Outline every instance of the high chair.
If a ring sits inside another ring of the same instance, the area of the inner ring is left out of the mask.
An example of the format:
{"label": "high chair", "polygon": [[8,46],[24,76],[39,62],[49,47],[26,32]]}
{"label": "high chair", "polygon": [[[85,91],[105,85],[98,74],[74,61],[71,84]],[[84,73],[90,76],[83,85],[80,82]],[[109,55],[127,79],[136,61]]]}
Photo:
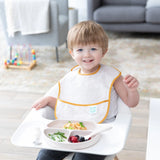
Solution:
{"label": "high chair", "polygon": [[[129,107],[123,103],[123,102],[119,97],[118,102],[118,113],[114,122],[111,122],[112,125],[113,123],[113,127],[112,129],[109,137],[108,138],[109,142],[108,140],[109,145],[108,146],[105,147],[108,147],[106,155],[112,155],[110,156],[105,158],[105,160],[119,160],[116,154],[122,150],[125,144],[128,134],[131,122],[131,113]],[[42,116],[43,117],[47,119],[53,119],[54,110],[49,107],[46,107],[38,111]],[[62,160],[72,160],[73,154],[71,154]],[[109,148],[109,146],[114,146]],[[111,139],[113,140],[110,140]]]}
{"label": "high chair", "polygon": [[[48,144],[43,135],[44,134],[44,130],[48,125],[49,124],[53,122],[54,116],[54,110],[51,108],[47,106],[46,107],[39,110],[38,111],[33,108],[29,113],[24,120],[16,130],[11,139],[12,144],[22,147],[26,147],[39,148],[39,149],[44,148],[53,150],[66,151],[73,153],[75,152],[93,154],[106,155],[110,155],[105,158],[105,160],[118,160],[118,157],[115,155],[122,150],[125,144],[129,130],[131,122],[131,113],[129,107],[124,104],[120,98],[118,100],[118,113],[115,120],[113,122],[109,123],[108,124],[112,126],[112,129],[102,133],[100,139],[93,145],[89,147],[82,149],[77,150],[66,147],[62,148],[62,147],[53,146],[50,144]],[[70,154],[70,155],[63,159],[64,160],[71,160],[73,155],[74,154]],[[95,124],[97,125],[101,125],[101,128],[102,126],[107,124]],[[37,133],[37,128],[38,130],[38,136]],[[36,132],[36,138],[35,135],[35,130]],[[36,142],[37,140],[38,138],[38,143]]]}

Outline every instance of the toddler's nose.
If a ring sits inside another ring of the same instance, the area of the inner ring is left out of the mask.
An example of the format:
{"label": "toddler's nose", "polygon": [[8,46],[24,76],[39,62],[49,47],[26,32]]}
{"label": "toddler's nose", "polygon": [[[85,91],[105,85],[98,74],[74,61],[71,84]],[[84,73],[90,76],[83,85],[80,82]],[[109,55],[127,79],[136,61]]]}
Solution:
{"label": "toddler's nose", "polygon": [[86,57],[90,56],[90,51],[88,50],[86,50],[84,54],[85,58]]}

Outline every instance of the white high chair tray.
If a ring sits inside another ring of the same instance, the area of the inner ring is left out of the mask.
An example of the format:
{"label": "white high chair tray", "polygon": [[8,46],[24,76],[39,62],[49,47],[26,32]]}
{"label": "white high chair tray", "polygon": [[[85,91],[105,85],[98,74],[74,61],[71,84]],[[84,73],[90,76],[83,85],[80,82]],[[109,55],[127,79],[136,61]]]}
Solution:
{"label": "white high chair tray", "polygon": [[[50,145],[43,136],[43,134],[40,135],[39,142],[41,143],[34,143],[36,138],[36,132],[37,128],[40,128],[41,132],[41,134],[50,122],[54,122],[51,120],[44,118],[40,112],[35,110],[33,108],[25,119],[17,129],[13,135],[11,139],[12,144],[23,147],[43,148],[47,149],[64,151],[73,152],[77,152],[94,154],[105,155],[110,155],[115,154],[119,152],[123,149],[127,137],[130,124],[131,120],[131,115],[129,109],[124,104],[120,109],[115,121],[109,124],[109,125],[113,127],[113,128],[100,134],[100,137],[95,138],[93,142],[86,147],[81,147],[77,148],[65,146]],[[108,125],[106,124],[95,124],[102,127],[104,126],[102,125]]]}

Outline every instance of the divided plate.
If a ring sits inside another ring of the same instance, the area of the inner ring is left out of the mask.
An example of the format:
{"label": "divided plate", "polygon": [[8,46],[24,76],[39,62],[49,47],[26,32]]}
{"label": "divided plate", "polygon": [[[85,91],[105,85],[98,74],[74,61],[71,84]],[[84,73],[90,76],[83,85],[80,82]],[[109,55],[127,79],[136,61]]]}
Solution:
{"label": "divided plate", "polygon": [[[81,149],[89,147],[97,143],[100,137],[100,134],[97,135],[92,137],[90,140],[82,142],[75,143],[71,143],[69,140],[69,137],[72,136],[76,135],[83,136],[88,135],[92,132],[99,127],[98,124],[95,123],[90,121],[81,121],[71,120],[72,123],[78,122],[82,122],[83,124],[87,129],[88,130],[77,130],[63,129],[63,126],[70,120],[55,120],[51,122],[47,125],[47,128],[43,130],[43,135],[44,139],[47,143],[49,145],[55,147],[61,148],[76,149]],[[64,133],[67,138],[66,140],[62,142],[58,142],[53,140],[49,137],[49,134],[57,133],[58,131]]]}
{"label": "divided plate", "polygon": [[[55,147],[65,148],[72,149],[81,149],[89,147],[93,145],[99,140],[100,136],[101,135],[97,135],[91,138],[90,140],[82,142],[75,143],[71,143],[69,140],[69,137],[72,136],[76,135],[83,136],[90,134],[93,131],[85,130],[74,130],[62,129],[46,128],[48,129],[44,129],[43,136],[44,134],[44,139],[48,144],[49,145]],[[63,142],[59,142],[52,140],[49,136],[49,134],[58,133],[56,132],[60,132],[64,133],[64,135],[68,138]]]}

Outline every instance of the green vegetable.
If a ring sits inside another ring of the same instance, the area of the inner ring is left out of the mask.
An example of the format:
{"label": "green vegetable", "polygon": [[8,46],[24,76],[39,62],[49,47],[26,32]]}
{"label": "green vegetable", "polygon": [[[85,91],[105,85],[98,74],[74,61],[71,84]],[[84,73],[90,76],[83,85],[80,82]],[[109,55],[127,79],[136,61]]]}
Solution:
{"label": "green vegetable", "polygon": [[84,127],[83,122],[79,122],[80,126],[84,128],[85,126]]}
{"label": "green vegetable", "polygon": [[65,133],[61,132],[58,131],[57,133],[49,134],[48,134],[51,139],[58,142],[64,142],[66,138],[67,139],[66,135],[65,137]]}
{"label": "green vegetable", "polygon": [[70,126],[67,128],[73,130],[74,128]]}

